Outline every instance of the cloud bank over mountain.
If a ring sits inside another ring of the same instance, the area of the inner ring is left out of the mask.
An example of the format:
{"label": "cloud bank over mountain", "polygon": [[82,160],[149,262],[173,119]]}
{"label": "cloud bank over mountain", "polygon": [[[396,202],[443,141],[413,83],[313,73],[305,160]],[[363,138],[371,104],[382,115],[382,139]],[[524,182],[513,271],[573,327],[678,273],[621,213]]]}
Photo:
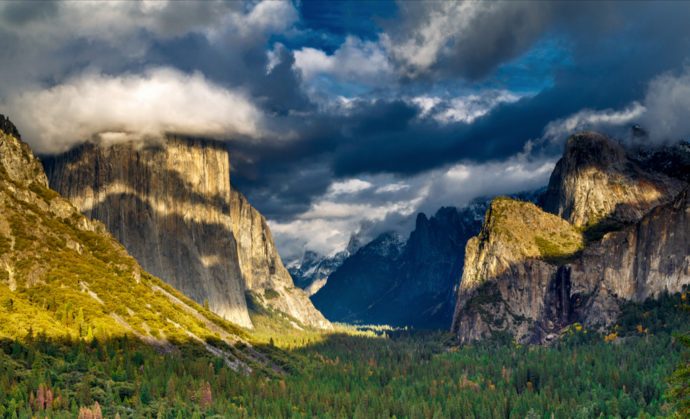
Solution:
{"label": "cloud bank over mountain", "polygon": [[[88,2],[9,2],[0,4],[0,38],[3,42],[0,94],[0,112],[10,115],[33,148],[45,153],[59,152],[83,141],[152,138],[171,132],[228,140],[233,166],[232,180],[258,209],[270,219],[283,253],[299,253],[305,245],[329,254],[356,228],[375,225],[405,230],[411,213],[435,210],[434,205],[460,205],[478,194],[508,193],[545,183],[545,177],[518,175],[533,172],[560,154],[565,137],[576,129],[598,129],[625,139],[632,124],[641,124],[653,141],[673,141],[690,136],[688,120],[690,82],[687,69],[690,47],[689,4],[685,2],[586,2],[339,2],[326,5],[315,2],[266,1],[218,2],[155,1],[94,3]],[[459,167],[483,169],[482,182],[447,181],[447,172]],[[343,189],[364,183],[372,186],[354,191]]]}

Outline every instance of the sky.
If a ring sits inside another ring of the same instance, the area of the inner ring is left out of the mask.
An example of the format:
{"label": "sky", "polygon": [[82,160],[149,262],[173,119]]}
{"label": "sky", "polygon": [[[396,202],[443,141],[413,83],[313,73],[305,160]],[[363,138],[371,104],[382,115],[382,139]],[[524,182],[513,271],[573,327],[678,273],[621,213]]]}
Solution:
{"label": "sky", "polygon": [[267,219],[284,262],[299,258],[306,248],[328,256],[344,248],[353,233],[365,240],[390,229],[409,234],[417,212],[434,213],[440,206],[463,206],[475,197],[508,194],[544,186],[569,134],[590,128],[629,142],[630,126],[640,123],[649,133],[648,141],[661,143],[690,138],[690,2],[522,2],[232,1],[0,2],[0,112],[11,117],[28,143],[40,154],[59,154],[84,141],[150,140],[171,133],[208,137],[226,141],[231,157],[231,181]]}

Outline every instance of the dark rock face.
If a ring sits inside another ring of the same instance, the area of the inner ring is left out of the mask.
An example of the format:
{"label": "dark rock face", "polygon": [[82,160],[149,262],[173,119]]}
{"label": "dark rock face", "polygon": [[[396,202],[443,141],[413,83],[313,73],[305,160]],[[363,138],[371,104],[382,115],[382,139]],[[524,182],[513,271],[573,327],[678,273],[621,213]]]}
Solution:
{"label": "dark rock face", "polygon": [[686,141],[680,141],[679,143],[660,147],[634,147],[631,158],[639,164],[644,170],[649,171],[662,173],[667,176],[676,178],[686,182],[690,182],[690,142]]}
{"label": "dark rock face", "polygon": [[399,283],[395,297],[388,301],[391,310],[397,310],[407,314],[400,317],[399,325],[412,325],[422,327],[435,327],[446,328],[451,321],[458,279],[462,276],[464,256],[464,247],[467,239],[477,232],[481,224],[477,221],[474,211],[482,204],[478,204],[472,209],[465,208],[459,211],[451,207],[440,208],[435,215],[428,220],[422,213],[418,216],[415,230],[411,233],[401,256],[398,260],[397,279]]}
{"label": "dark rock face", "polygon": [[424,327],[447,327],[451,319],[454,302],[455,287],[461,274],[465,240],[479,229],[480,223],[469,208],[459,212],[454,208],[442,208],[430,220],[423,214],[418,215],[415,228],[406,243],[401,238],[388,233],[380,236],[344,261],[340,267],[330,275],[325,286],[311,298],[329,319],[347,322]]}
{"label": "dark rock face", "polygon": [[[369,323],[368,311],[374,306],[387,298],[387,294],[391,289],[389,278],[394,275],[395,267],[389,261],[398,259],[404,243],[401,237],[391,233],[387,233],[380,236],[365,246],[361,248],[353,255],[344,261],[340,268],[330,275],[324,287],[312,296],[313,303],[329,320],[356,323]],[[372,296],[377,299],[372,301]]]}
{"label": "dark rock face", "polygon": [[272,289],[280,295],[269,303],[307,325],[327,327],[328,323],[313,307],[307,296],[294,286],[275,249],[271,233],[264,219],[230,183],[228,153],[222,144],[206,140],[171,137],[159,144],[121,144],[104,147],[88,144],[57,157],[46,159],[44,165],[52,187],[73,202],[77,209],[88,217],[102,221],[109,230],[146,269],[200,303],[208,300],[210,309],[225,318],[245,327],[251,327],[245,296],[246,290],[255,293],[260,300],[268,288]]}
{"label": "dark rock face", "polygon": [[[606,216],[627,216],[628,225],[607,233],[584,249],[559,260],[550,260],[531,248],[524,232],[512,238],[506,231],[526,230],[537,237],[548,237],[557,224],[552,215],[533,208],[529,217],[519,210],[519,203],[505,203],[515,210],[501,212],[501,218],[489,210],[481,235],[468,241],[463,276],[458,293],[456,309],[451,330],[464,342],[486,338],[498,332],[508,332],[521,342],[544,343],[556,338],[565,326],[578,322],[589,328],[608,326],[618,318],[620,301],[640,302],[665,292],[677,292],[690,283],[690,207],[688,184],[654,171],[651,167],[669,167],[660,162],[662,154],[655,154],[654,162],[642,167],[643,158],[631,162],[629,152],[610,144],[601,144],[607,138],[588,133],[581,144],[578,138],[569,140],[565,155],[554,171],[549,189],[553,204],[560,203],[556,212],[575,224],[584,220],[580,216],[586,208],[614,208],[601,199],[606,193],[600,188],[613,178],[634,180],[641,185],[629,194],[614,196],[613,201],[623,196],[633,210],[626,212],[609,212]],[[596,150],[609,152],[609,157],[587,157],[586,148],[588,144]],[[563,225],[559,238],[570,228],[570,232],[579,230]],[[678,158],[671,167],[677,167]],[[684,186],[676,193],[679,184]]]}

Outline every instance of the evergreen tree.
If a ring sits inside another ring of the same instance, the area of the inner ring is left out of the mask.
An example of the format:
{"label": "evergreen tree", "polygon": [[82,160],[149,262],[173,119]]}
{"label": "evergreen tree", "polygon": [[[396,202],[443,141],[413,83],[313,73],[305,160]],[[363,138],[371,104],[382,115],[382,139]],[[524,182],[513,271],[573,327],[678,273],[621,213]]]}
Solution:
{"label": "evergreen tree", "polygon": [[[677,334],[676,337],[686,350],[684,355],[684,359],[675,372],[671,380],[672,386],[670,390],[671,399],[676,404],[677,410],[675,414],[680,418],[686,418],[690,417],[690,353],[687,351],[690,350],[690,334]],[[686,312],[690,312],[690,305],[684,304],[680,307]]]}

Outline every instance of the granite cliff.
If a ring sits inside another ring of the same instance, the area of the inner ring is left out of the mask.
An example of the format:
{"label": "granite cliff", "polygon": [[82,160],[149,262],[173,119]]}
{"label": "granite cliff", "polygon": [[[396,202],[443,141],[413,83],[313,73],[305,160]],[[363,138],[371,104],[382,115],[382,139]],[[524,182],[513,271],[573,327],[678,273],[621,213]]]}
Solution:
{"label": "granite cliff", "polygon": [[545,201],[547,208],[564,218],[548,213],[533,205],[499,197],[492,202],[480,234],[467,243],[464,272],[460,285],[451,330],[464,342],[487,338],[499,332],[508,332],[521,342],[542,343],[557,338],[564,327],[575,322],[594,329],[611,325],[617,318],[621,301],[641,302],[665,292],[677,292],[690,282],[690,204],[688,197],[688,184],[659,172],[643,168],[638,161],[629,158],[626,150],[609,138],[595,133],[581,133],[569,138],[563,158],[554,170]]}
{"label": "granite cliff", "polygon": [[[659,171],[652,170],[651,164],[646,169],[643,163],[616,141],[602,134],[591,132],[583,132],[571,136],[567,141],[563,157],[559,160],[551,176],[544,200],[544,209],[562,217],[577,226],[591,225],[603,221],[612,221],[626,223],[637,221],[653,207],[667,202],[677,195],[684,186],[684,182]],[[657,155],[657,161],[664,158]]]}
{"label": "granite cliff", "polygon": [[228,153],[223,144],[209,140],[170,136],[159,143],[125,143],[110,145],[84,144],[60,156],[45,158],[44,164],[51,187],[72,201],[79,211],[89,218],[103,222],[106,227],[145,268],[199,303],[207,302],[211,310],[224,318],[244,327],[252,327],[245,295],[250,294],[263,305],[272,307],[307,326],[330,327],[328,323],[313,306],[304,292],[294,286],[276,251],[272,236],[265,220],[230,183]]}
{"label": "granite cliff", "polygon": [[[327,317],[333,320],[373,324],[385,324],[426,328],[447,328],[451,325],[459,281],[462,276],[466,241],[480,231],[485,213],[492,200],[482,197],[474,200],[463,208],[443,207],[430,217],[422,213],[417,214],[415,228],[407,239],[387,240],[391,233],[385,233],[360,248],[358,252],[353,252],[329,276],[325,286],[311,298]],[[535,202],[542,194],[543,190],[516,193],[516,198]],[[394,243],[395,251],[386,250],[382,243]]]}
{"label": "granite cliff", "polygon": [[128,335],[156,348],[160,353],[180,352],[180,345],[193,344],[224,360],[229,367],[239,371],[250,372],[253,365],[265,365],[269,359],[254,350],[241,330],[197,304],[144,270],[122,245],[116,241],[100,221],[90,219],[81,214],[73,204],[48,187],[48,179],[39,160],[35,157],[29,146],[21,141],[14,126],[0,114],[0,303],[0,336],[21,340],[39,333],[45,338],[102,339]]}

